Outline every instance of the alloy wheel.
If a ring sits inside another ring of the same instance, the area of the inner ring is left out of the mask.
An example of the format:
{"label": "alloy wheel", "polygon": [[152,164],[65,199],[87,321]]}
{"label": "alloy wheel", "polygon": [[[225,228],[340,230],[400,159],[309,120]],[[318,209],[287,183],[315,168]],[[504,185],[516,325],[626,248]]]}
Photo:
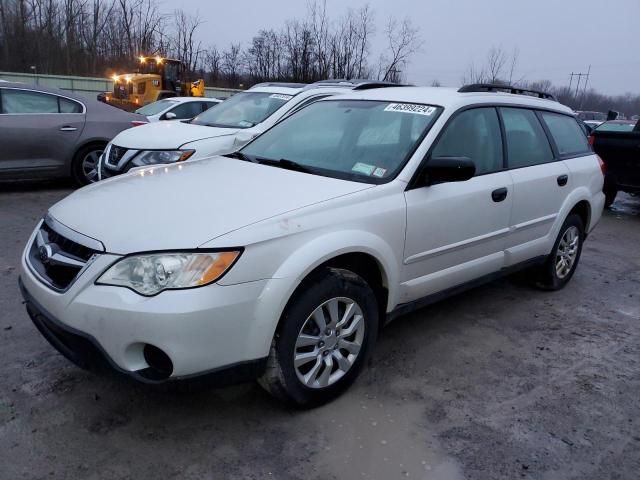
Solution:
{"label": "alloy wheel", "polygon": [[294,366],[298,379],[307,387],[317,389],[332,385],[345,375],[351,368],[357,359],[363,344],[365,332],[365,321],[361,307],[352,299],[344,297],[338,297],[328,300],[316,308],[306,320],[298,334],[294,350]]}
{"label": "alloy wheel", "polygon": [[82,161],[82,173],[87,181],[87,183],[95,183],[98,179],[98,166],[100,157],[103,152],[102,148],[97,150],[93,150],[87,153],[84,157]]}
{"label": "alloy wheel", "polygon": [[558,245],[555,264],[556,272],[559,279],[565,278],[571,271],[577,257],[580,238],[580,234],[578,228],[574,226],[570,226],[564,233]]}

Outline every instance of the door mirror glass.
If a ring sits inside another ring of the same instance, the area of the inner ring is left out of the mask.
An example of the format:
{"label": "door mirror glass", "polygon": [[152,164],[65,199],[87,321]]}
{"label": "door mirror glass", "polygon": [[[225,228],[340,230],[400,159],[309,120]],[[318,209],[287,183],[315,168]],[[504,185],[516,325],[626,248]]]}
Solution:
{"label": "door mirror glass", "polygon": [[475,164],[469,157],[431,157],[425,165],[423,172],[423,184],[428,185],[446,182],[458,182],[468,180],[475,176]]}

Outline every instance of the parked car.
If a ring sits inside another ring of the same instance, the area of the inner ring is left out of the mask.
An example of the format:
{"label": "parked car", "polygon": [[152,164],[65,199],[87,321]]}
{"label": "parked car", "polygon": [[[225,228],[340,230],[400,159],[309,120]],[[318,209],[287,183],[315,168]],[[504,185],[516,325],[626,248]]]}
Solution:
{"label": "parked car", "polygon": [[593,131],[589,139],[595,152],[604,160],[606,167],[606,173],[604,185],[604,192],[606,197],[605,206],[609,207],[613,204],[619,191],[635,194],[640,193],[640,121],[620,120],[616,120],[603,123]]}
{"label": "parked car", "polygon": [[30,237],[21,261],[21,286],[29,314],[44,336],[69,359],[86,368],[102,364],[143,382],[156,383],[207,375],[219,382],[258,379],[268,391],[298,405],[313,405],[333,399],[351,384],[365,364],[382,324],[397,316],[492,278],[527,267],[540,288],[557,291],[567,284],[576,270],[584,241],[600,219],[604,202],[603,171],[569,108],[546,98],[531,98],[531,92],[499,86],[511,93],[485,92],[486,86],[475,85],[456,89],[404,87],[358,91],[317,101],[281,121],[236,153],[197,161],[149,167],[77,191],[51,208]]}
{"label": "parked car", "polygon": [[146,118],[139,115],[125,112],[93,100],[84,98],[61,90],[18,83],[3,82],[0,86],[0,172],[0,179],[13,179],[70,177],[80,186],[96,180],[98,161],[107,143],[121,131],[147,122]]}
{"label": "parked car", "polygon": [[214,109],[206,111],[189,121],[173,122],[169,125],[151,124],[134,132],[123,132],[109,144],[101,161],[100,174],[101,179],[124,173],[132,168],[163,163],[171,163],[231,152],[238,149],[288,115],[308,104],[331,95],[395,85],[387,82],[359,80],[328,80],[309,85],[285,83],[265,83],[257,85],[246,91],[236,94]]}
{"label": "parked car", "polygon": [[190,119],[198,115],[223,101],[216,98],[190,97],[173,97],[168,99],[159,100],[144,106],[136,110],[136,113],[143,115],[147,118],[149,122],[155,122],[163,120],[181,120]]}

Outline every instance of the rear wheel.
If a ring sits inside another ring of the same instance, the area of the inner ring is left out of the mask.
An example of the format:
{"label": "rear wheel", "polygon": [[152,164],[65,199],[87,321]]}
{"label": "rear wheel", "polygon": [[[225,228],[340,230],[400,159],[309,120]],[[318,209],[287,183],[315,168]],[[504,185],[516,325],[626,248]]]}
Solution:
{"label": "rear wheel", "polygon": [[561,228],[551,253],[544,264],[539,270],[537,282],[537,286],[545,290],[558,290],[564,287],[571,279],[577,267],[581,254],[584,238],[584,227],[581,218],[576,214],[570,214],[565,221]]}
{"label": "rear wheel", "polygon": [[327,269],[323,274],[303,284],[290,302],[283,314],[279,328],[272,345],[265,374],[259,379],[259,383],[271,394],[299,406],[309,407],[324,403],[340,395],[357,377],[376,339],[378,326],[378,316],[377,303],[373,291],[362,278],[350,271],[338,269]]}
{"label": "rear wheel", "polygon": [[73,179],[77,185],[82,186],[98,181],[98,174],[99,160],[104,150],[105,146],[101,144],[95,144],[84,147],[78,151],[74,157],[72,164],[72,175]]}

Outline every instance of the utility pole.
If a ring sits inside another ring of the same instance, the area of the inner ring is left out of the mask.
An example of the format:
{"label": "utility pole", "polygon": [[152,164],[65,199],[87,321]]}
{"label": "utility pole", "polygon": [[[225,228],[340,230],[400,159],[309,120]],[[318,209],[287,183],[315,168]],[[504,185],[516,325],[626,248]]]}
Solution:
{"label": "utility pole", "polygon": [[580,103],[580,108],[582,108],[583,101],[586,94],[587,85],[589,81],[591,66],[592,65],[589,65],[588,70],[585,81],[581,98]]}
{"label": "utility pole", "polygon": [[[583,87],[583,92],[582,97],[584,97],[584,95],[590,74],[591,65],[590,65],[587,73],[577,73],[571,72],[570,75],[569,93],[571,93],[572,89],[573,82],[573,78],[576,77],[577,79],[575,90],[574,98],[577,102],[580,92],[580,85],[582,81],[582,77],[585,77],[585,81]],[[580,106],[577,108],[581,108],[582,103],[582,99],[580,101]]]}

